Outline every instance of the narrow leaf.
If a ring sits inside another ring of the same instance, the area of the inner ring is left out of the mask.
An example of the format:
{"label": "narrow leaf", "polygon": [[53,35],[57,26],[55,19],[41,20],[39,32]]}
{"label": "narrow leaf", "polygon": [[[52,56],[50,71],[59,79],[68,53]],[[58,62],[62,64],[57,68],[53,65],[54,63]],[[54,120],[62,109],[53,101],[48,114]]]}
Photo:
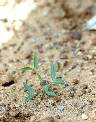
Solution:
{"label": "narrow leaf", "polygon": [[64,82],[64,80],[60,78],[56,79],[53,81],[53,84],[63,84]]}
{"label": "narrow leaf", "polygon": [[32,87],[24,82],[23,83],[24,87],[24,91],[28,93],[28,96],[26,97],[25,98],[26,101],[32,100],[33,98],[33,91]]}
{"label": "narrow leaf", "polygon": [[43,86],[43,89],[46,94],[47,95],[51,97],[57,96],[58,95],[53,92],[49,91],[49,85],[47,84]]}
{"label": "narrow leaf", "polygon": [[34,70],[30,67],[24,67],[20,69],[20,70],[24,72],[32,70]]}
{"label": "narrow leaf", "polygon": [[51,64],[50,72],[51,78],[53,80],[53,82],[56,76],[55,65],[53,64]]}
{"label": "narrow leaf", "polygon": [[38,52],[39,51],[35,50],[33,60],[33,65],[32,65],[34,69],[37,69],[38,67]]}

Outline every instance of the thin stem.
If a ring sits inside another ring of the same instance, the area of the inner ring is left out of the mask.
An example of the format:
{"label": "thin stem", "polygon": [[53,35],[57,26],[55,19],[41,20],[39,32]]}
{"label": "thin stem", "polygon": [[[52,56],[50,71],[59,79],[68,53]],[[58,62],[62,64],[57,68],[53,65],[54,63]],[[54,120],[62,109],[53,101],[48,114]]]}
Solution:
{"label": "thin stem", "polygon": [[35,70],[33,71],[35,72],[37,76],[40,81],[40,82],[41,87],[44,83],[44,81],[40,74]]}

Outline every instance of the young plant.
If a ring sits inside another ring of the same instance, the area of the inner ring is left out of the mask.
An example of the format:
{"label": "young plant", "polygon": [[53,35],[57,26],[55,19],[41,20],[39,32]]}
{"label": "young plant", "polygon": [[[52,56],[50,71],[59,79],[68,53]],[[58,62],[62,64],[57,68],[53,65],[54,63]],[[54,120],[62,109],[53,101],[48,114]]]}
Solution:
{"label": "young plant", "polygon": [[56,78],[56,72],[55,65],[53,64],[51,64],[50,72],[51,80],[54,82],[52,83],[57,85],[58,84],[64,84],[64,80],[61,78]]}
{"label": "young plant", "polygon": [[52,87],[52,84],[46,84],[43,86],[43,90],[45,94],[51,97],[53,97],[57,96],[57,94],[51,91],[48,90]]}
{"label": "young plant", "polygon": [[50,88],[52,88],[52,86],[60,84],[64,84],[64,80],[61,78],[57,78],[56,80],[56,74],[55,65],[53,64],[51,64],[50,69],[50,75],[52,82],[43,86],[43,88],[45,92],[48,96],[56,96],[58,95],[53,92],[49,91]]}
{"label": "young plant", "polygon": [[[61,78],[56,78],[56,74],[55,65],[53,64],[50,65],[50,73],[51,81],[53,82],[47,83],[45,82],[41,76],[38,71],[38,52],[39,51],[35,50],[33,58],[33,61],[31,66],[27,66],[20,69],[24,72],[29,71],[30,71],[34,72],[38,78],[40,82],[41,88],[42,86],[42,90],[43,96],[45,94],[52,97],[55,96],[57,96],[57,94],[49,90],[53,87],[52,86],[60,84],[63,84],[64,82],[65,81]],[[29,96],[25,98],[27,99],[25,100],[31,100],[33,98],[34,94],[33,93],[33,88],[32,90],[31,86],[27,85],[24,81],[23,86],[24,84],[24,91],[28,91],[27,92]]]}
{"label": "young plant", "polygon": [[[41,87],[45,82],[41,76],[38,71],[38,52],[36,49],[33,56],[33,61],[31,66],[27,66],[20,69],[22,72],[31,71],[35,73],[38,78],[40,82]],[[32,86],[30,86],[25,83],[23,83],[25,91],[27,91],[28,95],[29,95],[26,99],[28,100],[29,98],[29,100],[33,98],[33,91],[31,87]],[[31,94],[32,94],[32,95],[31,96]]]}
{"label": "young plant", "polygon": [[31,71],[35,71],[35,73],[38,68],[38,52],[39,51],[35,50],[33,58],[33,61],[31,66],[28,66],[21,68],[22,72]]}
{"label": "young plant", "polygon": [[40,82],[40,84],[44,84],[42,83],[44,82],[41,76],[38,71],[38,51],[36,49],[33,56],[33,61],[31,66],[28,66],[21,68],[22,72],[30,71],[34,72],[37,76]]}
{"label": "young plant", "polygon": [[19,82],[23,83],[24,87],[24,91],[28,93],[28,96],[26,97],[25,98],[26,101],[28,101],[32,100],[34,96],[34,92],[31,86],[24,82],[25,81],[21,81]]}

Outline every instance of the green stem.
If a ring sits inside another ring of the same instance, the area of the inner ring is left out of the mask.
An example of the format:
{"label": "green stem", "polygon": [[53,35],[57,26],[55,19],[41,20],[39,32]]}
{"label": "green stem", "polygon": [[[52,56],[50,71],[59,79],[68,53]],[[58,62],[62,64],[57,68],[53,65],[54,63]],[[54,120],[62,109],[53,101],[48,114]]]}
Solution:
{"label": "green stem", "polygon": [[[40,85],[42,86],[46,83],[45,82],[41,76],[36,70],[35,72],[37,76],[40,81]],[[42,100],[45,94],[45,92],[42,87],[42,94],[41,98]]]}
{"label": "green stem", "polygon": [[40,74],[36,71],[35,72],[37,76],[40,81],[40,85],[43,85],[44,83],[44,81]]}

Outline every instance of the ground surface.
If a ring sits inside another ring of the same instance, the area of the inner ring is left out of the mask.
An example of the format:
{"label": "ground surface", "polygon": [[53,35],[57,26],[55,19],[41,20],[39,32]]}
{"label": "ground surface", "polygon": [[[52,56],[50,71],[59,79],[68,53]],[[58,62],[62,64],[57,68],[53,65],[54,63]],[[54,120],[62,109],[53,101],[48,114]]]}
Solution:
{"label": "ground surface", "polygon": [[[0,121],[3,122],[96,122],[96,32],[83,31],[83,25],[87,19],[91,17],[94,13],[94,10],[91,5],[95,6],[95,1],[88,1],[87,6],[85,1],[81,1],[81,4],[73,0],[73,2],[68,1],[63,4],[64,1],[50,2],[43,5],[42,1],[39,8],[31,13],[30,14],[28,20],[24,22],[22,28],[17,32],[16,30],[14,38],[7,43],[3,45],[0,51]],[[50,66],[50,62],[56,63],[57,72],[58,74],[58,65],[61,64],[60,73],[61,71],[66,84],[57,86],[54,89],[60,94],[56,97],[51,97],[45,96],[42,100],[40,95],[39,93],[31,102],[25,102],[24,96],[28,95],[24,91],[22,84],[18,81],[25,80],[29,84],[33,84],[34,88],[38,91],[40,91],[40,87],[38,79],[35,79],[34,75],[30,72],[25,73],[21,73],[18,69],[29,64],[30,66],[33,56],[33,52],[37,47],[39,51],[39,58],[40,72],[45,80],[50,81],[49,70]]]}

